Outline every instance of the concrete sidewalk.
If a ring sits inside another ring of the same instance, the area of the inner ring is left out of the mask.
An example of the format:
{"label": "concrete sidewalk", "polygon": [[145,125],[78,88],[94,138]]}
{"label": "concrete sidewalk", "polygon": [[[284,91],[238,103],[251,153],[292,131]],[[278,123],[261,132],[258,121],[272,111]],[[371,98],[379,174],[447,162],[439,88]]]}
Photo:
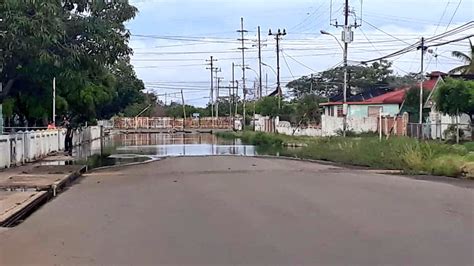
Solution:
{"label": "concrete sidewalk", "polygon": [[43,204],[49,199],[56,196],[64,187],[82,174],[87,168],[82,165],[65,165],[73,162],[71,157],[58,155],[56,156],[51,156],[41,161],[17,167],[10,168],[0,172],[0,226],[8,227],[13,225]]}

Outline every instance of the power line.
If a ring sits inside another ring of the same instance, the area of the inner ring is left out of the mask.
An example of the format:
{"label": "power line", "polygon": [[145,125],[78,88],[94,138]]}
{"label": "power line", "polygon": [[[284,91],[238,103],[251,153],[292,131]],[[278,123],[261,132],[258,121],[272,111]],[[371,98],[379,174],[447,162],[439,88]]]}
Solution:
{"label": "power line", "polygon": [[393,38],[406,44],[410,44],[409,45],[411,44],[407,42],[389,33],[388,33],[381,29],[368,22],[365,20],[362,21],[364,22],[375,29]]}
{"label": "power line", "polygon": [[435,30],[434,35],[436,35],[436,34],[441,22],[442,22],[442,18],[443,19],[445,14],[446,14],[447,9],[451,1],[448,1],[446,5],[438,23]]}
{"label": "power line", "polygon": [[289,66],[285,56],[285,54],[282,50],[282,56],[287,67],[287,68],[289,71],[292,77],[294,78],[294,76],[292,72],[290,67]]}
{"label": "power line", "polygon": [[462,0],[460,0],[450,20],[448,24],[449,25],[447,25],[445,30],[447,30],[451,24],[460,6],[462,2]]}
{"label": "power line", "polygon": [[289,57],[289,58],[293,60],[297,63],[310,70],[314,72],[318,72],[317,71],[310,67],[297,60],[288,54],[284,52],[282,53],[284,54]]}

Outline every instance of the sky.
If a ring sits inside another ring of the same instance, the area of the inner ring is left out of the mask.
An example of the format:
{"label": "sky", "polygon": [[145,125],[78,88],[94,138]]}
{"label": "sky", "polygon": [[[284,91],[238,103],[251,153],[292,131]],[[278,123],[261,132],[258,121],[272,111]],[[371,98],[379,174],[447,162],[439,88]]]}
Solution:
{"label": "sky", "polygon": [[[268,36],[268,30],[286,29],[287,35],[282,37],[280,57],[281,77],[282,86],[294,79],[341,65],[342,61],[342,50],[334,37],[320,34],[322,29],[341,39],[341,29],[330,25],[343,22],[344,0],[272,0],[205,0],[130,0],[140,11],[127,25],[132,34],[130,44],[134,51],[132,62],[138,75],[145,83],[147,90],[155,92],[163,102],[181,102],[180,92],[182,88],[186,104],[204,106],[210,101],[210,72],[206,61],[212,56],[216,59],[215,66],[222,70],[217,76],[222,77],[221,86],[229,86],[232,79],[232,63],[242,64],[239,36],[241,18],[244,18],[245,40],[245,63],[250,69],[246,70],[246,85],[252,97],[259,70],[257,42],[257,27],[261,26],[262,60],[267,66],[262,66],[263,93],[274,90],[276,86],[276,41],[273,36]],[[429,38],[474,20],[474,0],[349,0],[352,15],[349,23],[360,25],[354,30],[354,41],[349,46],[348,54],[349,64],[355,64],[389,54],[419,41],[421,37]],[[451,56],[453,50],[469,52],[469,42],[465,40],[451,44],[430,48],[424,59],[425,71],[447,71],[463,63]],[[421,70],[420,51],[415,51],[389,59],[393,64],[393,70],[400,75]],[[474,27],[467,30],[430,43],[438,43],[474,34]],[[242,85],[242,68],[235,67],[235,78]],[[220,96],[228,96],[227,90],[220,90]],[[241,86],[238,95],[243,95]]]}

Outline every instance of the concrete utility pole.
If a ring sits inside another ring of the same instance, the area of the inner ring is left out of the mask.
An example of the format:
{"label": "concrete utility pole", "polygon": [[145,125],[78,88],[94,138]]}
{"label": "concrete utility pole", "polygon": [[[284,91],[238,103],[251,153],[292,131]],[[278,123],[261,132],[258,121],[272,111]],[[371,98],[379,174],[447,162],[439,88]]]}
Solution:
{"label": "concrete utility pole", "polygon": [[211,115],[213,121],[214,116],[214,77],[213,79],[214,70],[218,68],[215,68],[214,66],[214,62],[217,62],[218,60],[213,58],[213,56],[210,56],[210,60],[206,60],[206,62],[210,62],[207,64],[211,66],[206,68],[206,69],[210,70],[211,75],[210,84],[210,95],[211,111]]}
{"label": "concrete utility pole", "polygon": [[345,3],[345,7],[344,14],[345,12],[344,35],[343,33],[344,39],[343,38],[344,44],[343,62],[344,72],[344,76],[343,97],[343,137],[346,137],[347,123],[347,86],[348,62],[347,64],[348,58],[348,47],[347,34],[351,35],[351,30],[348,26],[349,6],[348,1],[350,0],[346,0]]}
{"label": "concrete utility pole", "polygon": [[271,28],[269,31],[269,36],[275,36],[276,43],[277,61],[277,80],[278,100],[278,106],[279,110],[281,107],[281,103],[282,93],[280,79],[280,41],[284,35],[285,36],[287,34],[285,29],[284,28],[282,32],[279,28],[276,34],[272,33]]}
{"label": "concrete utility pole", "polygon": [[222,72],[221,69],[216,67],[215,71],[214,69],[215,89],[215,94],[214,109],[215,107],[214,113],[217,118],[218,118],[218,112],[216,111],[218,108],[219,93],[218,89],[219,91],[218,85],[219,87],[218,80],[218,73]]}
{"label": "concrete utility pole", "polygon": [[245,72],[246,68],[245,61],[245,50],[247,49],[245,46],[245,41],[244,34],[248,32],[248,31],[244,29],[244,20],[242,16],[241,21],[241,29],[237,31],[237,32],[241,33],[241,37],[237,40],[241,41],[241,47],[239,48],[242,52],[242,78],[243,98],[243,123],[245,127],[246,119],[246,97],[247,93],[246,88],[246,81]]}
{"label": "concrete utility pole", "polygon": [[261,30],[260,26],[258,26],[257,45],[253,45],[253,47],[258,47],[258,51],[259,69],[259,87],[257,95],[259,100],[261,98],[263,94],[262,91],[263,86],[262,83],[262,53],[261,49],[266,46],[266,44],[262,44],[261,35]]}
{"label": "concrete utility pole", "polygon": [[183,128],[185,128],[186,124],[186,110],[183,91],[182,89],[181,91],[182,104],[183,108],[183,118],[184,116],[183,124]]}
{"label": "concrete utility pole", "polygon": [[424,75],[424,54],[427,49],[428,48],[424,45],[425,41],[425,40],[422,36],[421,40],[421,44],[418,48],[420,51],[421,49],[421,61],[420,80],[420,97],[419,102],[420,100],[419,113],[419,119],[420,127],[422,127],[423,119],[422,117],[423,113],[423,95]]}
{"label": "concrete utility pole", "polygon": [[343,136],[346,137],[347,125],[347,113],[348,109],[347,104],[348,80],[348,46],[353,40],[353,34],[352,27],[356,28],[362,26],[356,22],[354,25],[349,24],[349,12],[350,14],[349,0],[345,0],[344,11],[344,23],[345,24],[341,25],[336,22],[335,24],[330,24],[336,27],[342,27],[343,29],[342,36],[342,40],[344,43],[343,47],[339,42],[338,39],[333,35],[321,29],[321,34],[330,35],[336,39],[343,50],[343,63],[344,74],[343,97]]}
{"label": "concrete utility pole", "polygon": [[[219,92],[220,88],[220,84],[221,80],[225,79],[222,77],[218,77],[216,76],[217,89],[216,92],[216,109],[215,114],[216,112],[216,117],[219,118],[219,106],[220,90]],[[217,76],[217,72],[216,70],[216,74]]]}

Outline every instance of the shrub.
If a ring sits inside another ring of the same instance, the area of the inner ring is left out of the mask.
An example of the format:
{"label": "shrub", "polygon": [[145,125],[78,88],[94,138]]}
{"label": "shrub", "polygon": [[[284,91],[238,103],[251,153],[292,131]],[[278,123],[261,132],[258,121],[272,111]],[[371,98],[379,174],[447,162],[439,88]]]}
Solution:
{"label": "shrub", "polygon": [[468,143],[464,143],[464,147],[468,150],[466,151],[473,152],[474,152],[474,142],[466,142]]}
{"label": "shrub", "polygon": [[439,157],[434,160],[431,165],[431,173],[435,175],[438,175],[456,177],[461,176],[461,175],[463,171],[463,166],[464,166],[466,162],[464,157],[457,155],[446,155]]}

